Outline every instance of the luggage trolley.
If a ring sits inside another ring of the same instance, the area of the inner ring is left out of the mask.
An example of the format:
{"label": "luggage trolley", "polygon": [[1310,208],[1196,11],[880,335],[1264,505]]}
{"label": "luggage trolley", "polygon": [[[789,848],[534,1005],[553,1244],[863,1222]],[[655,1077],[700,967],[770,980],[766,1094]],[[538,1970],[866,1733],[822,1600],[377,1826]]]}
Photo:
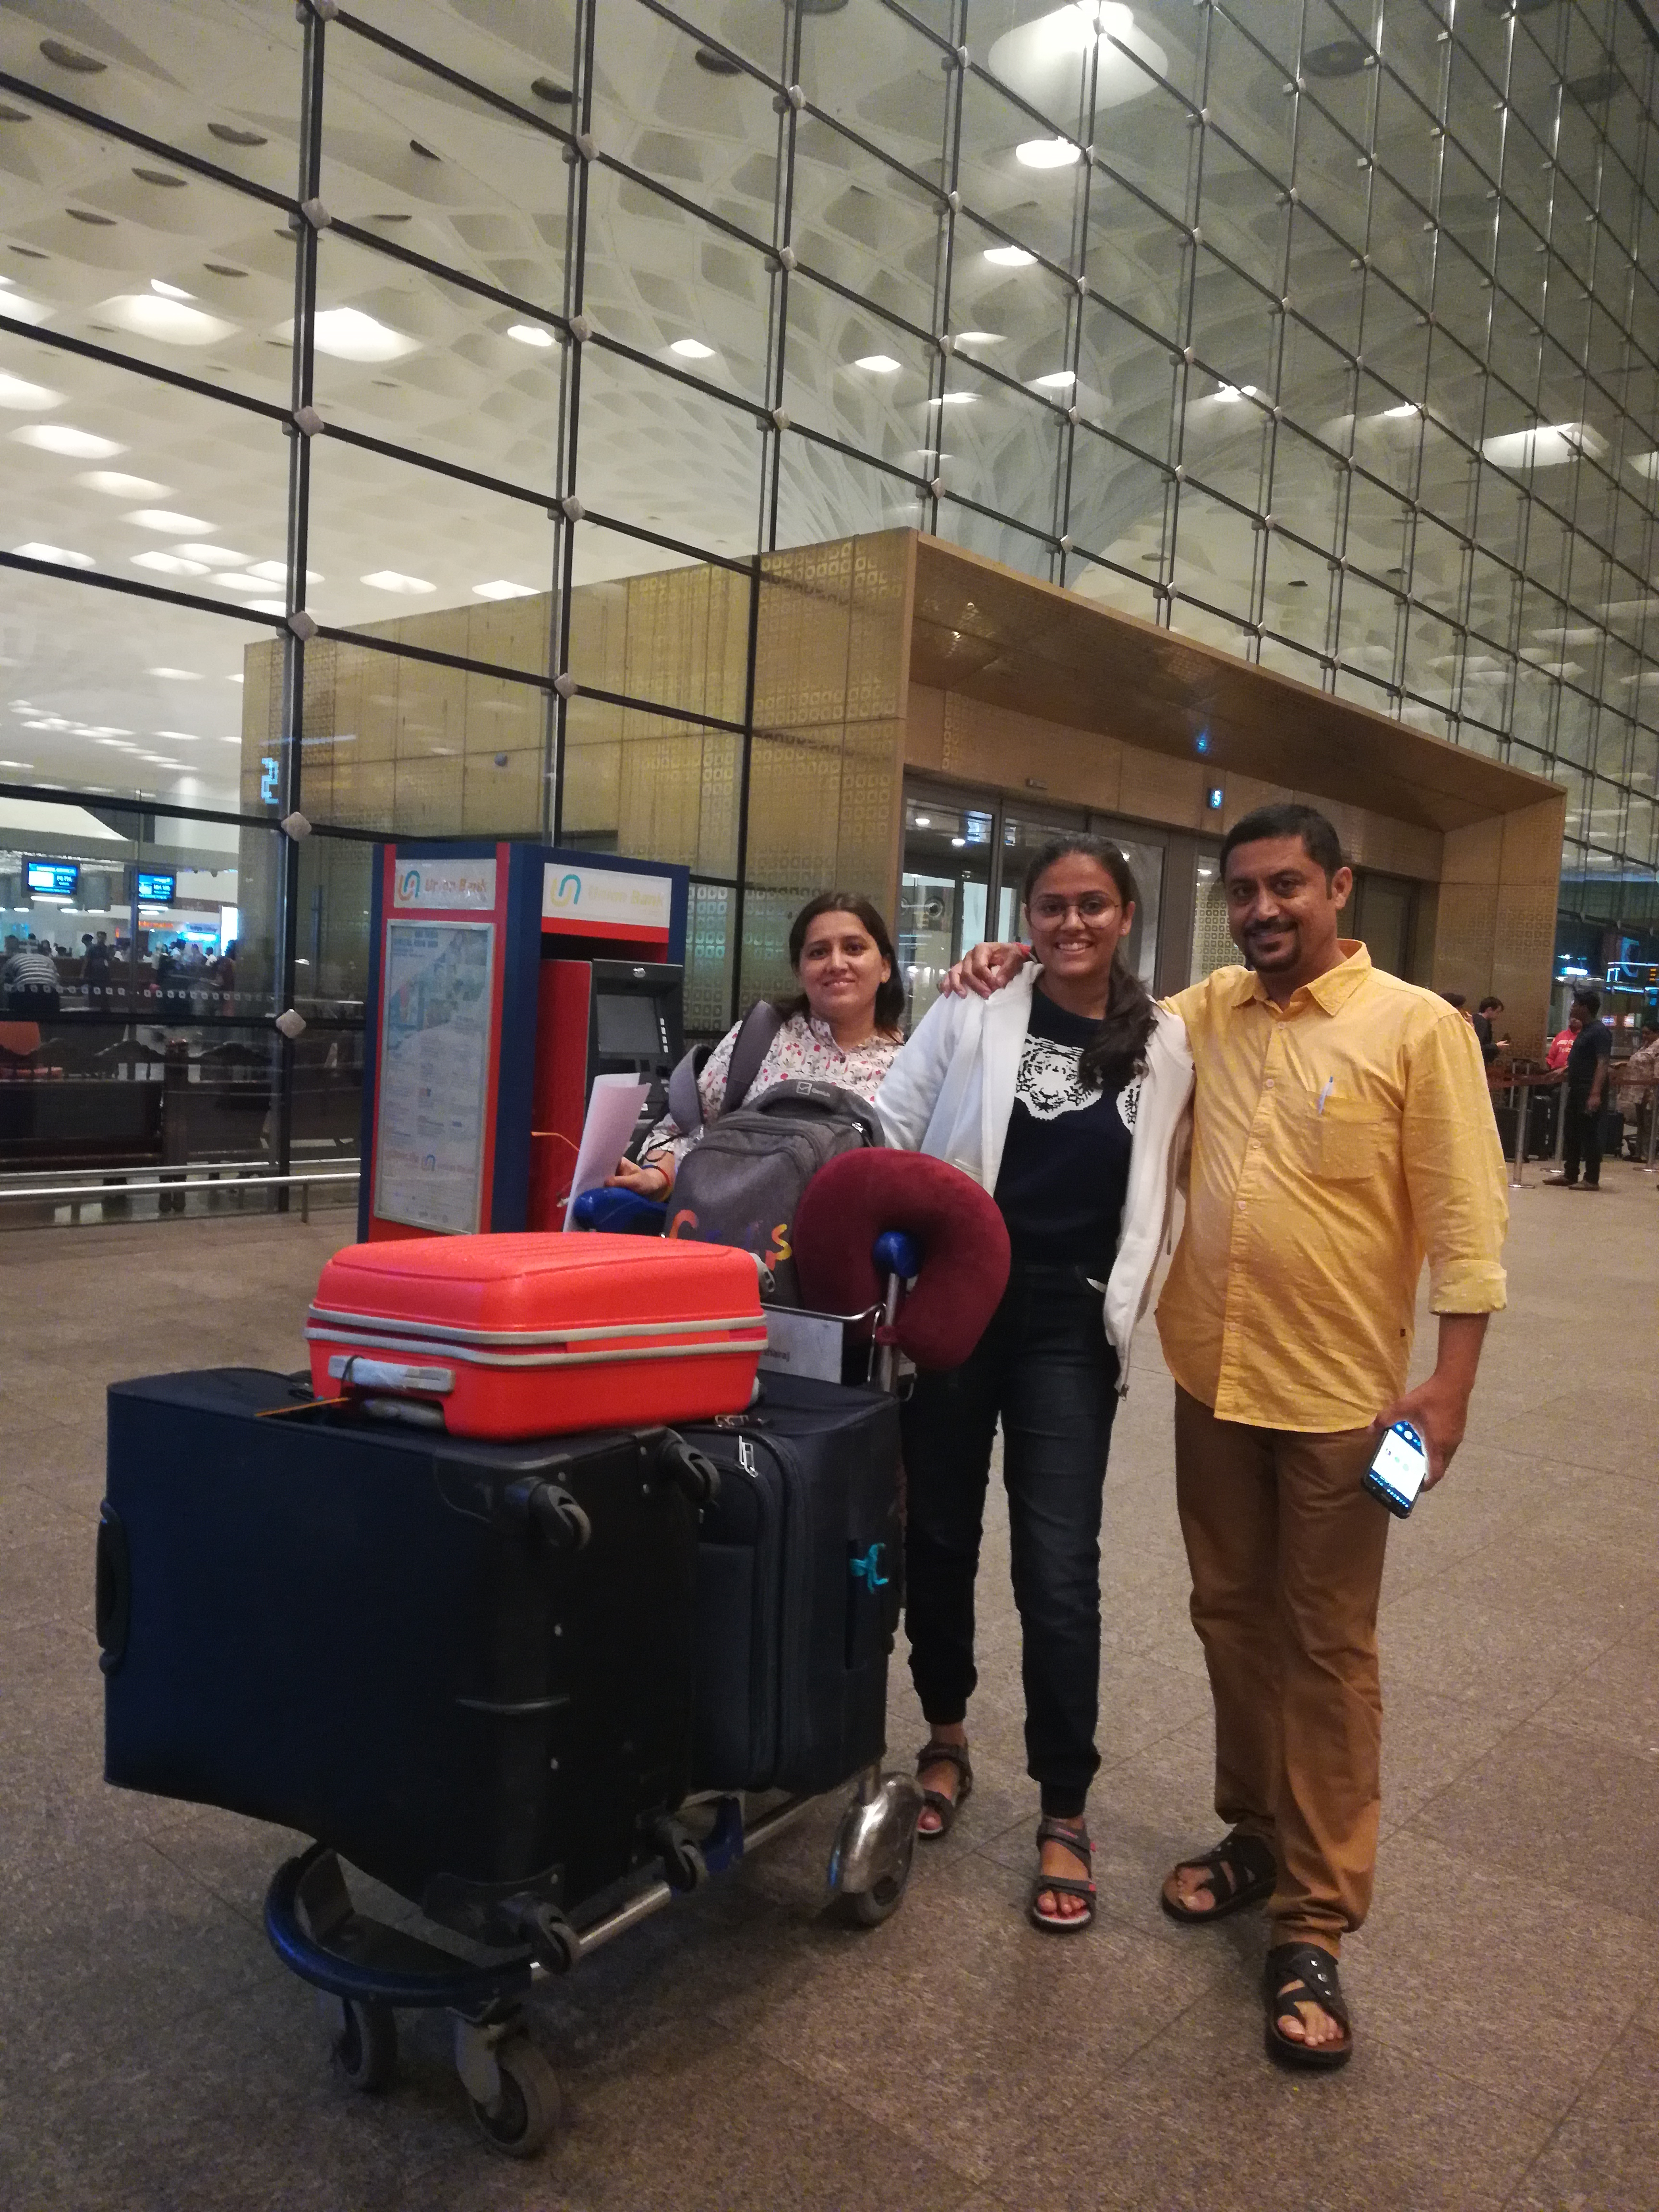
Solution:
{"label": "luggage trolley", "polygon": [[[560,2095],[552,2064],[526,2033],[526,2006],[536,1990],[793,1827],[827,1792],[812,1790],[751,1806],[744,1790],[698,1790],[652,1829],[656,1860],[568,1911],[529,1896],[506,1901],[511,1934],[500,1919],[479,1932],[475,1961],[355,1905],[337,1850],[321,1840],[277,1869],[264,1901],[265,1931],[283,1965],[340,2004],[334,2052],[349,2083],[364,2092],[385,2089],[397,2072],[397,2010],[443,2008],[453,2016],[455,2062],[477,2125],[489,2147],[512,2157],[531,2157],[545,2146],[560,2122]],[[851,1923],[874,1928],[899,1908],[912,1867],[921,1794],[911,1777],[884,1771],[878,1759],[833,1785],[854,1789],[837,1826],[828,1867],[828,1887]],[[876,1241],[874,1264],[886,1279],[881,1306],[856,1315],[814,1316],[826,1331],[877,1323],[873,1381],[890,1395],[895,1389],[896,1354],[890,1337],[906,1282],[917,1275],[922,1255],[915,1237],[890,1230]],[[658,1232],[665,1210],[625,1193],[605,1190],[577,1202],[582,1226]],[[852,1571],[884,1588],[890,1565],[872,1546],[869,1558],[851,1561]],[[745,1416],[715,1425],[741,1432]]]}

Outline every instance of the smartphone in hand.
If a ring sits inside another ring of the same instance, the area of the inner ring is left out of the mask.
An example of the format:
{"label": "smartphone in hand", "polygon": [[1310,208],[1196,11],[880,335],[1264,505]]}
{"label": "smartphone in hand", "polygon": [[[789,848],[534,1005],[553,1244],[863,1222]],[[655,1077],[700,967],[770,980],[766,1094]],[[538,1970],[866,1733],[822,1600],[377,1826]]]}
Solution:
{"label": "smartphone in hand", "polygon": [[1408,1421],[1395,1421],[1384,1433],[1364,1480],[1365,1486],[1399,1518],[1408,1516],[1428,1473],[1428,1458],[1422,1437]]}

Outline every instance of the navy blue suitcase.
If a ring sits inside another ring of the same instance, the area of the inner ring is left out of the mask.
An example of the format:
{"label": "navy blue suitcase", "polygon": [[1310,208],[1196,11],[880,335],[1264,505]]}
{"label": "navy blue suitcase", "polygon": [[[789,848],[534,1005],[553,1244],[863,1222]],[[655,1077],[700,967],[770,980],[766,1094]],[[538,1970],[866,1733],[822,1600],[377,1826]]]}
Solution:
{"label": "navy blue suitcase", "polygon": [[880,1759],[885,1748],[887,1671],[900,1613],[902,1553],[898,1404],[886,1394],[762,1370],[763,1397],[749,1413],[685,1428],[684,1437],[720,1468],[719,1497],[704,1509],[698,1558],[693,1782],[697,1788],[816,1793],[834,1788]]}
{"label": "navy blue suitcase", "polygon": [[106,1681],[106,1778],[118,1785],[224,1807],[315,1836],[443,1921],[483,1934],[491,1900],[527,1892],[568,1911],[652,1857],[651,1826],[685,1795],[690,1771],[698,1470],[672,1431],[622,1431],[495,1445],[346,1414],[279,1374],[224,1369],[118,1383],[108,1392],[108,1486],[99,1537],[99,1628]]}

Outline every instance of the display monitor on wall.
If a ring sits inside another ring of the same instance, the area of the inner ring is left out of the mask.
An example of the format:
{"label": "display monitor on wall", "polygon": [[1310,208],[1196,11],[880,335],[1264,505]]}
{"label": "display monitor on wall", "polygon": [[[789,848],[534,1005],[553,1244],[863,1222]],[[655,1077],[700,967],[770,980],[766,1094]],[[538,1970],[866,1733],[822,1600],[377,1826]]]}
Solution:
{"label": "display monitor on wall", "polygon": [[170,904],[174,897],[176,881],[176,873],[139,871],[137,874],[137,896],[140,901],[149,903]]}
{"label": "display monitor on wall", "polygon": [[28,859],[26,862],[27,886],[29,893],[73,898],[78,888],[79,864]]}

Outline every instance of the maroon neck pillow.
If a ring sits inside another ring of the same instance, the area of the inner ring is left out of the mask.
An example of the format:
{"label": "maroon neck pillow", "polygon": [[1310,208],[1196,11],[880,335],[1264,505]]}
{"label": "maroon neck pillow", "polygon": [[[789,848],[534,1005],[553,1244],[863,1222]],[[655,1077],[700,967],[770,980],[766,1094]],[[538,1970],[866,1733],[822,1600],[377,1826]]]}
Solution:
{"label": "maroon neck pillow", "polygon": [[886,1286],[872,1255],[877,1238],[887,1231],[902,1230],[917,1239],[922,1255],[915,1283],[902,1301],[894,1334],[896,1343],[921,1370],[942,1370],[959,1365],[971,1354],[1001,1298],[1010,1270],[1010,1246],[1006,1225],[994,1200],[962,1170],[929,1156],[882,1148],[848,1151],[831,1159],[813,1176],[796,1209],[793,1240],[803,1304],[812,1310],[847,1315],[879,1304]]}

